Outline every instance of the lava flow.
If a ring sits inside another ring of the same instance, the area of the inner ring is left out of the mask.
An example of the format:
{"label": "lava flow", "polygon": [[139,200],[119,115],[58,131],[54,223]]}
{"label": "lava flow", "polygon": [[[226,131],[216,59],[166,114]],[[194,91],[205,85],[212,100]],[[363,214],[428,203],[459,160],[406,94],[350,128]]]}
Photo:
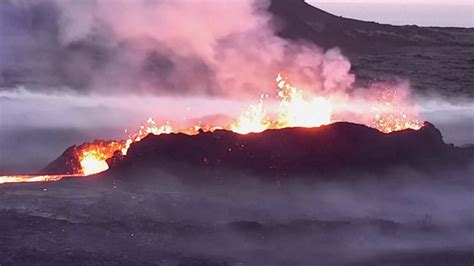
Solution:
{"label": "lava flow", "polygon": [[168,123],[162,126],[158,126],[152,118],[148,118],[146,125],[142,125],[137,131],[132,134],[130,134],[126,140],[118,141],[98,141],[83,144],[76,148],[75,155],[80,166],[73,172],[86,176],[96,174],[107,170],[109,167],[106,160],[114,155],[115,152],[118,152],[125,156],[131,144],[139,141],[150,134],[157,135],[171,133],[174,131]]}
{"label": "lava flow", "polygon": [[58,181],[65,177],[70,176],[68,175],[15,175],[11,176],[0,176],[0,184],[11,183],[32,182],[47,182]]}
{"label": "lava flow", "polygon": [[[250,106],[230,125],[225,126],[195,125],[185,129],[174,130],[168,122],[160,126],[151,118],[136,131],[129,135],[125,140],[111,141],[96,141],[73,147],[73,158],[67,164],[71,166],[72,171],[61,175],[34,175],[0,176],[0,183],[29,182],[43,182],[56,181],[68,176],[89,176],[106,171],[109,167],[106,161],[117,153],[125,156],[132,143],[140,141],[149,134],[156,135],[174,133],[197,134],[201,131],[213,131],[217,129],[226,129],[240,134],[257,133],[270,129],[277,129],[291,127],[316,127],[337,121],[334,108],[337,104],[322,96],[310,97],[303,91],[291,85],[286,78],[279,74],[276,79],[278,90],[277,98],[279,102],[276,112],[271,112],[265,109],[264,100],[270,97],[264,94],[258,103]],[[394,90],[376,90],[376,98],[370,103],[371,107],[370,114],[363,114],[370,117],[371,126],[384,133],[388,133],[409,128],[414,129],[421,129],[422,123],[417,117],[416,112],[411,112],[414,108],[406,103],[407,98],[400,95]]]}

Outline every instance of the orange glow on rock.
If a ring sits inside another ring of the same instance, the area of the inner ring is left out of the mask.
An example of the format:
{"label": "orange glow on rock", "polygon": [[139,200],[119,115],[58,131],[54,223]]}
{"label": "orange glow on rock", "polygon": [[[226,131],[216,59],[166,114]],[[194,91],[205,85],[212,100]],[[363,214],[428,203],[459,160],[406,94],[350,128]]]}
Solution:
{"label": "orange glow on rock", "polygon": [[373,115],[372,126],[382,132],[387,133],[403,130],[408,128],[417,130],[421,128],[424,122],[419,120],[416,111],[405,103],[405,102],[398,99],[397,91],[393,90],[379,90],[377,93],[375,102],[371,109]]}
{"label": "orange glow on rock", "polygon": [[[304,91],[293,86],[280,74],[276,76],[278,107],[272,119],[269,111],[265,109],[264,101],[269,95],[264,95],[257,104],[248,106],[232,124],[216,126],[201,123],[182,130],[174,130],[168,122],[159,126],[152,118],[148,118],[145,124],[140,126],[138,130],[128,135],[125,140],[113,141],[95,141],[75,147],[74,158],[77,162],[72,171],[74,175],[87,176],[103,172],[108,169],[107,159],[112,158],[116,152],[126,155],[132,143],[140,141],[149,134],[158,135],[162,134],[179,133],[194,135],[200,132],[211,132],[217,129],[227,129],[240,134],[257,133],[270,129],[276,129],[290,127],[317,127],[334,122],[334,107],[330,99],[320,95],[308,95]],[[378,90],[374,99],[367,104],[372,104],[370,113],[363,113],[364,117],[371,119],[371,126],[385,133],[407,129],[420,129],[423,123],[418,119],[416,110],[407,103],[406,95],[399,96],[395,90]],[[68,175],[41,175],[35,176],[19,175],[17,176],[0,176],[0,183],[29,182],[41,182],[56,181]]]}

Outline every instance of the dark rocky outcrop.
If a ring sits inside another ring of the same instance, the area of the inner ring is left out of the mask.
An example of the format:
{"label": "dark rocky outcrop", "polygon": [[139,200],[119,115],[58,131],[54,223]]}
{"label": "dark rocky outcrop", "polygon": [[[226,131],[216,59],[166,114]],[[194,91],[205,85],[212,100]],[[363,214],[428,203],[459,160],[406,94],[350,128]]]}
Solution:
{"label": "dark rocky outcrop", "polygon": [[117,155],[122,153],[119,150],[123,147],[123,142],[119,141],[103,140],[93,140],[95,141],[85,143],[78,145],[74,145],[66,149],[64,153],[55,160],[42,169],[38,174],[48,174],[59,175],[66,174],[71,175],[78,174],[82,174],[81,155],[86,151],[92,153],[99,152],[104,158],[112,157],[115,152]]}
{"label": "dark rocky outcrop", "polygon": [[416,46],[457,45],[471,47],[474,45],[473,37],[474,33],[474,29],[458,28],[420,27],[412,25],[402,26],[396,26],[341,17],[334,15],[312,6],[302,0],[272,0],[268,11],[274,16],[274,20],[278,26],[278,31],[279,35],[285,38],[306,40],[314,43],[324,48],[342,47],[344,51],[379,50],[389,49],[391,47],[396,47],[409,45]]}
{"label": "dark rocky outcrop", "polygon": [[[125,157],[118,151],[106,161],[110,167],[109,172],[117,176],[152,170],[167,170],[178,173],[199,173],[215,177],[224,175],[229,171],[243,175],[255,175],[265,178],[270,177],[283,178],[294,175],[315,175],[320,176],[351,172],[370,173],[379,173],[390,169],[399,167],[425,171],[463,167],[470,163],[474,158],[474,147],[455,147],[444,142],[440,131],[428,122],[419,130],[410,129],[386,134],[367,126],[345,122],[340,122],[315,128],[289,128],[269,130],[263,132],[243,135],[224,130],[219,130],[212,132],[201,132],[197,135],[175,134],[149,135],[139,142],[132,144]],[[70,147],[58,158],[43,169],[42,174],[75,174],[80,167],[77,157],[77,151],[82,145]]]}
{"label": "dark rocky outcrop", "polygon": [[331,175],[336,173],[355,172],[374,173],[397,167],[406,167],[424,171],[428,171],[441,168],[458,167],[465,165],[474,158],[474,149],[463,149],[444,143],[440,132],[432,124],[427,123],[419,130],[406,130],[385,134],[375,129],[362,125],[341,122],[316,128],[290,128],[271,130],[260,133],[241,135],[223,130],[198,134],[193,136],[183,134],[151,135],[132,145],[125,157],[108,159],[112,174],[117,174],[154,169],[164,169],[180,172],[202,173],[214,176],[231,171],[243,174],[252,174],[262,177],[273,177],[282,178],[298,174],[307,175]]}
{"label": "dark rocky outcrop", "polygon": [[65,150],[63,154],[62,154],[56,159],[40,170],[38,174],[49,174],[53,175],[60,174],[58,175],[65,174],[78,174],[81,168],[80,163],[77,156],[77,152],[78,146],[74,145]]}

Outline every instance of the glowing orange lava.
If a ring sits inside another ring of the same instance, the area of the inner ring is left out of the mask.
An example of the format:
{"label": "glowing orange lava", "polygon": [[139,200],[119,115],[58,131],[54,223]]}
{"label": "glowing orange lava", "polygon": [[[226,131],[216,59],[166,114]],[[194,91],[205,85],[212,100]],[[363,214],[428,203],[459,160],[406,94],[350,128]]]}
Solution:
{"label": "glowing orange lava", "polygon": [[109,167],[106,160],[112,157],[115,152],[121,152],[122,155],[126,155],[131,143],[139,141],[149,134],[159,135],[165,133],[170,133],[173,131],[170,125],[166,124],[162,126],[158,126],[152,118],[148,118],[146,125],[140,126],[139,130],[129,135],[127,139],[123,141],[97,141],[84,144],[78,147],[76,153],[77,160],[79,161],[80,167],[77,172],[86,176],[96,174],[107,170]]}
{"label": "glowing orange lava", "polygon": [[267,115],[267,113],[263,106],[262,99],[258,104],[249,106],[240,116],[235,123],[231,125],[230,129],[234,132],[242,134],[252,133],[250,132],[258,133],[270,128],[274,129],[290,127],[316,127],[328,124],[332,122],[332,106],[325,98],[320,96],[309,99],[305,98],[304,91],[292,86],[292,85],[278,73],[276,80],[278,88],[278,97],[279,101],[278,116],[276,120],[271,120]]}
{"label": "glowing orange lava", "polygon": [[125,147],[126,143],[123,141],[94,141],[96,142],[88,143],[84,144],[78,147],[76,154],[77,159],[80,165],[80,169],[78,169],[77,173],[87,176],[102,172],[108,169],[109,167],[105,160],[112,157],[115,151],[121,150]]}
{"label": "glowing orange lava", "polygon": [[258,104],[249,106],[240,116],[235,123],[230,126],[230,129],[234,132],[241,134],[246,134],[251,132],[258,133],[268,129],[271,125],[270,119],[266,117],[266,112],[263,106],[262,99]]}
{"label": "glowing orange lava", "polygon": [[172,133],[173,131],[172,127],[170,126],[168,122],[165,125],[159,126],[157,124],[152,118],[148,118],[146,125],[144,125],[140,126],[139,130],[132,134],[128,136],[127,140],[125,142],[125,146],[120,149],[123,155],[126,155],[128,150],[130,146],[133,142],[137,142],[139,141],[148,135],[151,134],[155,135],[166,134]]}
{"label": "glowing orange lava", "polygon": [[279,109],[278,128],[291,127],[316,127],[328,124],[332,122],[332,105],[323,97],[316,97],[309,100],[304,98],[304,92],[293,86],[279,74],[276,79],[279,90],[278,95],[281,100]]}
{"label": "glowing orange lava", "polygon": [[397,91],[393,90],[382,90],[377,92],[376,100],[371,109],[373,115],[372,126],[377,129],[385,133],[390,133],[390,132],[403,130],[408,128],[417,130],[421,128],[424,122],[419,120],[416,111],[412,108],[404,101],[400,101],[397,94]]}
{"label": "glowing orange lava", "polygon": [[[150,117],[144,126],[140,126],[138,130],[128,135],[125,140],[117,141],[96,141],[75,147],[75,159],[73,175],[88,176],[106,171],[109,167],[106,160],[113,157],[116,152],[126,155],[132,143],[140,141],[149,134],[156,135],[174,133],[183,133],[191,135],[197,134],[202,131],[207,132],[219,129],[227,129],[240,134],[257,133],[269,129],[274,129],[290,127],[316,127],[334,122],[334,106],[328,99],[322,96],[316,96],[312,97],[301,90],[291,85],[286,78],[279,74],[276,78],[278,90],[277,98],[279,102],[277,111],[273,114],[274,119],[269,118],[273,116],[265,109],[264,100],[270,96],[264,95],[257,104],[248,106],[232,124],[227,126],[213,126],[201,123],[182,130],[174,130],[168,122],[160,126]],[[417,114],[412,107],[406,103],[406,98],[397,94],[397,91],[379,90],[372,105],[371,114],[365,114],[372,117],[372,126],[384,133],[388,133],[409,128],[414,129],[420,129],[423,123],[417,118]],[[20,175],[18,176],[0,176],[0,183],[31,182],[46,182],[59,180],[70,175]]]}
{"label": "glowing orange lava", "polygon": [[49,182],[58,181],[68,175],[13,175],[11,176],[0,176],[0,184],[13,183],[34,182]]}

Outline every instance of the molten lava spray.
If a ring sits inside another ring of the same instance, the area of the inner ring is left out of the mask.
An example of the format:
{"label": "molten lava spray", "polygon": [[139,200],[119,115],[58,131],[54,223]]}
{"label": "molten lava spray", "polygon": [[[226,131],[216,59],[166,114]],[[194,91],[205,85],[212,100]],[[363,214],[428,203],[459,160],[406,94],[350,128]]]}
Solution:
{"label": "molten lava spray", "polygon": [[82,145],[78,147],[75,153],[75,157],[79,162],[80,168],[75,171],[75,173],[86,176],[91,175],[105,171],[109,168],[106,162],[107,159],[112,157],[115,151],[122,150],[125,148],[127,141],[96,141],[92,143],[87,143]]}
{"label": "molten lava spray", "polygon": [[409,128],[418,130],[422,127],[423,121],[419,120],[416,114],[413,114],[413,108],[406,103],[403,96],[401,100],[397,90],[384,89],[375,92],[376,96],[375,103],[372,105],[371,110],[373,117],[371,126],[385,133],[389,133],[394,131],[398,131]]}
{"label": "molten lava spray", "polygon": [[304,92],[293,86],[279,74],[276,79],[279,90],[278,95],[281,100],[280,105],[278,124],[278,128],[291,127],[317,127],[331,123],[332,111],[332,105],[323,97],[315,97],[309,100],[305,99]]}
{"label": "molten lava spray", "polygon": [[[124,140],[112,141],[96,141],[75,147],[73,161],[79,162],[72,172],[64,175],[16,176],[6,176],[0,177],[0,183],[25,182],[39,182],[56,181],[70,175],[81,176],[88,176],[106,171],[109,167],[106,160],[113,157],[116,152],[126,155],[132,143],[140,141],[149,134],[156,135],[174,133],[197,134],[201,131],[213,131],[217,129],[227,129],[240,134],[256,133],[271,129],[276,129],[290,127],[316,127],[334,122],[336,102],[320,95],[313,96],[308,94],[304,91],[293,86],[289,83],[288,79],[279,74],[276,76],[278,106],[275,112],[266,109],[264,101],[268,99],[269,95],[262,95],[260,101],[256,104],[248,106],[232,124],[221,126],[212,126],[204,124],[195,125],[184,129],[174,130],[168,122],[163,125],[158,125],[152,118],[148,118],[145,124],[141,126]],[[420,129],[423,123],[418,119],[413,107],[407,103],[407,95],[402,94],[395,90],[385,89],[379,89],[374,92],[375,98],[370,102],[371,112],[363,115],[370,117],[371,125],[382,132],[388,133],[409,128]],[[69,162],[74,166],[74,162]]]}
{"label": "molten lava spray", "polygon": [[250,105],[240,116],[235,123],[230,126],[230,129],[234,132],[241,134],[245,134],[253,132],[257,133],[263,131],[267,129],[272,125],[268,117],[266,116],[266,112],[263,105],[262,99],[258,104],[254,105]]}
{"label": "molten lava spray", "polygon": [[241,115],[233,125],[229,128],[234,132],[242,134],[262,132],[267,129],[274,129],[290,127],[315,127],[328,124],[332,122],[332,105],[323,97],[316,97],[309,99],[304,96],[304,91],[292,86],[292,85],[278,73],[276,80],[278,88],[278,93],[279,105],[277,115],[277,119],[272,120],[267,116],[267,112],[264,108],[262,100],[269,97],[263,97],[258,104],[249,106]]}

